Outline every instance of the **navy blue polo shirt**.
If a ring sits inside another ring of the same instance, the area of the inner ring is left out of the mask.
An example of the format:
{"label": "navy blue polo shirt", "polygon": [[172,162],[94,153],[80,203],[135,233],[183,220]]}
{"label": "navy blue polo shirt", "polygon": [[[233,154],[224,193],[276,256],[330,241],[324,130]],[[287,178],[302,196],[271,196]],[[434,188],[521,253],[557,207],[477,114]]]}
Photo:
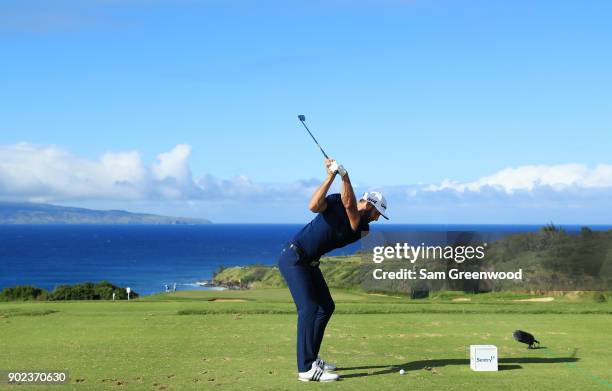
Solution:
{"label": "navy blue polo shirt", "polygon": [[357,231],[353,231],[351,227],[349,219],[339,194],[331,194],[326,197],[327,206],[325,210],[317,215],[314,219],[300,230],[294,237],[292,242],[301,248],[308,256],[312,260],[318,260],[324,254],[334,249],[343,247],[358,240],[362,237],[362,232],[369,231],[369,222],[361,218]]}

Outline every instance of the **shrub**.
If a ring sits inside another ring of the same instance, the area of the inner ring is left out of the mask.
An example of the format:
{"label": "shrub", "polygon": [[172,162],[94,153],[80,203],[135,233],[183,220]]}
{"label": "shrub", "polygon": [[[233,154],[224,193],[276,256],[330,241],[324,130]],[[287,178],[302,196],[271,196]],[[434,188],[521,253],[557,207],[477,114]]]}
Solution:
{"label": "shrub", "polygon": [[46,300],[48,293],[46,290],[32,286],[28,285],[24,285],[22,286],[17,286],[5,288],[0,293],[0,301],[28,300]]}
{"label": "shrub", "polygon": [[605,296],[602,292],[599,292],[594,295],[594,301],[598,303],[603,303],[607,301],[606,297]]}
{"label": "shrub", "polygon": [[[116,295],[116,299],[127,299],[127,293],[125,288],[118,287],[106,281],[103,281],[97,284],[89,282],[73,285],[61,285],[55,288],[49,295],[49,300],[111,300],[113,291]],[[139,295],[135,292],[130,292],[130,298],[137,298]]]}

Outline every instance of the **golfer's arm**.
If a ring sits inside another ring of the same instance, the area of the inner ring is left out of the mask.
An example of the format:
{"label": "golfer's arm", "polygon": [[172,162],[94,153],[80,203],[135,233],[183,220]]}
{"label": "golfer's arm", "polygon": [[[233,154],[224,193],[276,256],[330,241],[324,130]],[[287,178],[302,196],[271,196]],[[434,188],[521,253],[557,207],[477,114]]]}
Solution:
{"label": "golfer's arm", "polygon": [[335,177],[336,173],[329,173],[328,175],[321,185],[313,194],[309,203],[309,209],[314,213],[318,213],[323,211],[327,208],[327,203],[325,198],[328,191]]}
{"label": "golfer's arm", "polygon": [[341,198],[343,205],[346,210],[352,230],[357,231],[359,225],[360,217],[357,208],[357,203],[351,183],[347,173],[342,179],[342,189]]}

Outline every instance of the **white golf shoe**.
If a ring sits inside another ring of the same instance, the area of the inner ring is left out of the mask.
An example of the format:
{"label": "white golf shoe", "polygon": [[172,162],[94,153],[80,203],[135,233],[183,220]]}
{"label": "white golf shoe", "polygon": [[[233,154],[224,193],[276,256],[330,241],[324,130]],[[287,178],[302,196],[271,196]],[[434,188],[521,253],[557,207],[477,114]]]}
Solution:
{"label": "white golf shoe", "polygon": [[335,371],[337,368],[337,366],[331,363],[325,361],[320,357],[318,357],[316,361],[316,362],[318,366],[326,371]]}
{"label": "white golf shoe", "polygon": [[322,369],[317,363],[317,361],[314,361],[310,370],[306,372],[298,372],[298,380],[306,382],[310,381],[329,382],[338,380],[339,375],[327,372]]}

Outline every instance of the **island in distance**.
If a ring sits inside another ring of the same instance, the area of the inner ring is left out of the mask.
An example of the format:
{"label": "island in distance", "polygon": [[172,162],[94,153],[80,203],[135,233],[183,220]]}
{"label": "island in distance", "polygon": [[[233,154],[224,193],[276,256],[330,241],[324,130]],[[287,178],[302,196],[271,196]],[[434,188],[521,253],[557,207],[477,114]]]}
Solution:
{"label": "island in distance", "polygon": [[18,202],[0,202],[0,224],[187,224],[191,225],[200,224],[209,224],[212,222],[205,219],[193,218],[173,217],[139,213],[132,213],[121,210],[95,210],[82,208],[58,206],[54,205],[40,203]]}

